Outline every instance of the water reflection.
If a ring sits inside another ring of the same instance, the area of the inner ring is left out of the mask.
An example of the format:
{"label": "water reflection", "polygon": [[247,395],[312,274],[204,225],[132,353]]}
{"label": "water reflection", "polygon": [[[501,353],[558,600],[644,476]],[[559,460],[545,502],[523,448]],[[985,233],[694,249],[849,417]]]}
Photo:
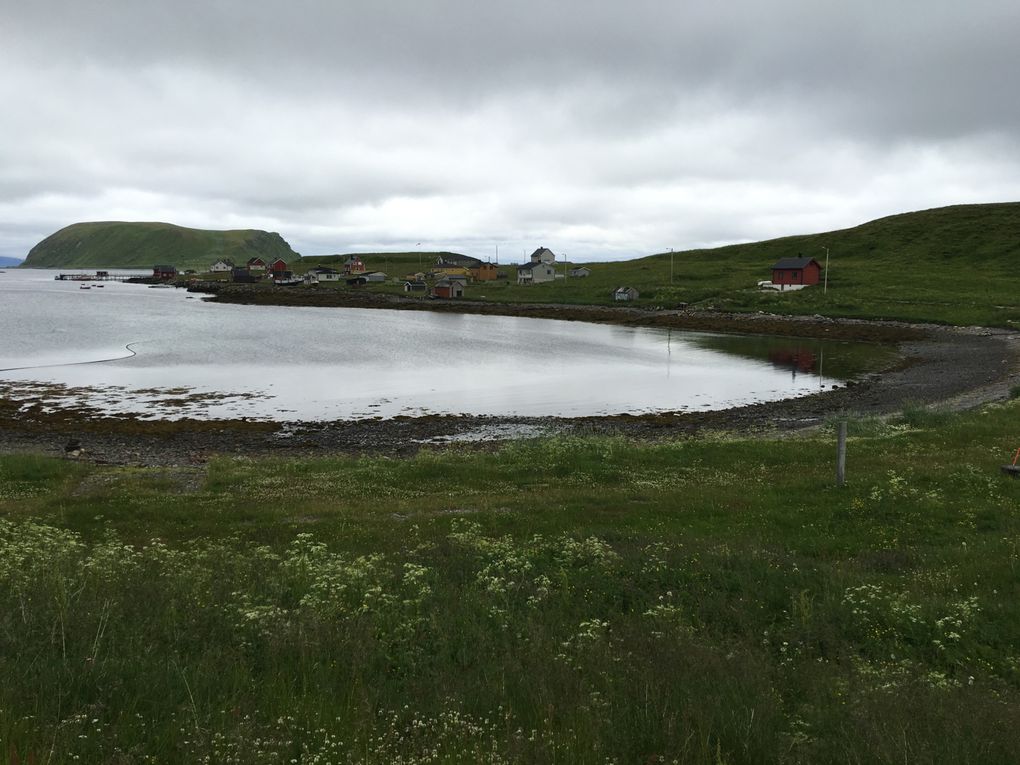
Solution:
{"label": "water reflection", "polygon": [[[0,373],[0,394],[42,383],[56,403],[87,403],[108,412],[136,413],[154,417],[243,417],[320,420],[448,413],[536,416],[571,416],[720,408],[805,394],[865,371],[883,352],[870,345],[698,333],[510,317],[371,310],[218,305],[195,300],[178,290],[151,290],[135,285],[109,284],[106,289],[79,293],[73,285],[55,284],[45,272],[19,272],[0,281],[0,324],[6,335],[0,350],[0,368],[33,367]],[[122,359],[129,343],[137,355]],[[75,389],[61,398],[60,387]]]}

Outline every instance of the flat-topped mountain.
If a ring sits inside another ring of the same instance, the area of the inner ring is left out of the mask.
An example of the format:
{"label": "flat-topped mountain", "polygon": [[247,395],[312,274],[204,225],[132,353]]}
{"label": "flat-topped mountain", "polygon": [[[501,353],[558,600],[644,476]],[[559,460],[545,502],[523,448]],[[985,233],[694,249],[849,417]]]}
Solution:
{"label": "flat-topped mountain", "polygon": [[240,264],[257,255],[268,261],[280,257],[287,261],[296,260],[300,257],[279,234],[258,230],[202,230],[155,222],[84,222],[70,225],[49,236],[32,248],[23,264],[27,268],[151,268],[155,263],[203,271],[220,258],[226,258]]}

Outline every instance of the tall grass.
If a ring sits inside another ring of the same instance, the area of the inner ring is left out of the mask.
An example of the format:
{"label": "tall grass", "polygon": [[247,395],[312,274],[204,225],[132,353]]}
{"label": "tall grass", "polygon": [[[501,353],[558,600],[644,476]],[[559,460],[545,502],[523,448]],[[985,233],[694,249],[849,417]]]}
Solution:
{"label": "tall grass", "polygon": [[[1020,711],[1020,611],[1015,594],[1020,553],[1019,484],[996,473],[1013,446],[1019,403],[932,422],[869,423],[850,438],[847,488],[832,486],[832,437],[781,440],[717,438],[642,445],[621,439],[560,438],[520,443],[493,453],[424,453],[413,459],[217,460],[202,485],[170,492],[160,472],[126,471],[15,457],[0,460],[0,762],[729,762],[1014,762]],[[4,493],[27,480],[43,489],[23,494]]]}

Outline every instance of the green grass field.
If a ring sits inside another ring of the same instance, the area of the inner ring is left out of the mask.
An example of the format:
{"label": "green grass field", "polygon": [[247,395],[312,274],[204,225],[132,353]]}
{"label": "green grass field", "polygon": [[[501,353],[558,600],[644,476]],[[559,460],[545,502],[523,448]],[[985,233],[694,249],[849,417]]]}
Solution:
{"label": "green grass field", "polygon": [[[682,304],[697,308],[731,311],[900,320],[1020,328],[1020,203],[957,206],[894,216],[844,230],[703,250],[659,254],[622,262],[584,264],[592,270],[592,276],[518,287],[514,265],[501,264],[509,279],[470,284],[463,299],[499,302],[610,304],[615,288],[632,285],[640,291],[639,307],[674,308]],[[829,250],[828,291],[821,285],[801,291],[781,294],[757,289],[757,282],[771,278],[771,265],[781,257],[811,256],[823,264]],[[366,267],[399,279],[435,264],[437,253],[362,253]],[[339,264],[344,256],[304,258],[295,266],[301,272],[321,263]],[[403,295],[401,283],[365,286],[370,291]],[[557,263],[557,270],[564,274],[574,263]],[[346,285],[329,284],[318,288],[346,289]]]}
{"label": "green grass field", "polygon": [[910,410],[891,422],[851,421],[847,487],[835,488],[833,431],[786,439],[713,437],[648,444],[608,438],[558,438],[512,444],[493,452],[425,452],[406,460],[346,458],[278,461],[220,458],[203,468],[134,469],[91,466],[24,455],[0,457],[0,763],[138,762],[619,763],[1016,762],[1020,722],[1020,485],[997,470],[1020,444],[1020,400],[962,415]]}

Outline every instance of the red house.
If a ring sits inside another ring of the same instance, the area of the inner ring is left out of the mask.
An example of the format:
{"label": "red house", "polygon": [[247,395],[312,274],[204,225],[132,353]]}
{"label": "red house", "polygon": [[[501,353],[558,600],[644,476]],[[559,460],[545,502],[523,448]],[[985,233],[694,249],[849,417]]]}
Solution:
{"label": "red house", "polygon": [[279,258],[276,259],[269,264],[269,270],[274,277],[280,276],[288,270],[286,262]]}
{"label": "red house", "polygon": [[266,268],[266,263],[261,257],[253,257],[247,261],[246,267],[249,272],[265,272]]}
{"label": "red house", "polygon": [[772,266],[772,283],[776,285],[797,285],[806,286],[818,284],[821,280],[822,268],[814,258],[798,257],[796,258],[782,258]]}
{"label": "red house", "polygon": [[168,280],[176,278],[177,274],[177,268],[171,265],[155,265],[153,268],[153,278],[164,280]]}

